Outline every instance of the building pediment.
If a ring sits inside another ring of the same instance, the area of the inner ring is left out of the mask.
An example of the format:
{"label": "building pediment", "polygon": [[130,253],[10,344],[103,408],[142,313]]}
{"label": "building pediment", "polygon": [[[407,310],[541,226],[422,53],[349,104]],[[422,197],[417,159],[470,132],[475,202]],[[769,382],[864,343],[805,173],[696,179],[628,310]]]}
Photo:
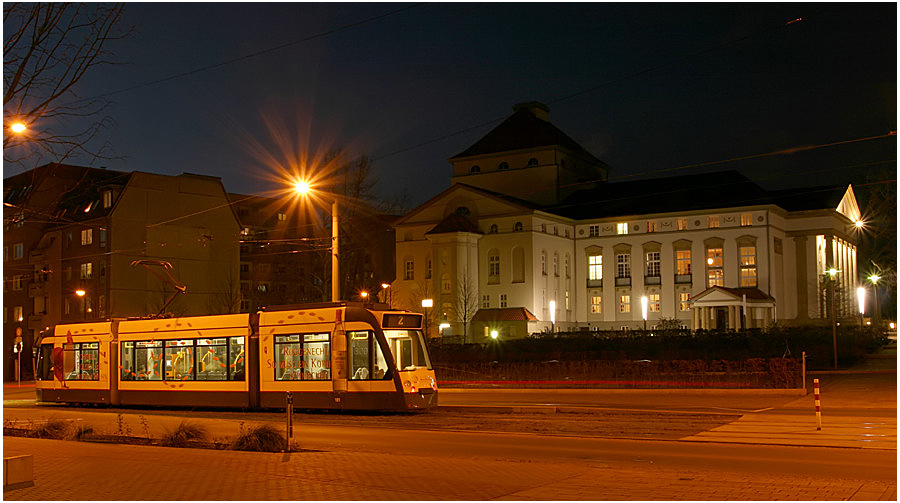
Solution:
{"label": "building pediment", "polygon": [[395,227],[410,225],[437,225],[449,215],[460,212],[462,208],[474,222],[483,217],[496,215],[527,214],[533,213],[534,209],[525,203],[487,191],[457,183],[421,205],[395,223]]}

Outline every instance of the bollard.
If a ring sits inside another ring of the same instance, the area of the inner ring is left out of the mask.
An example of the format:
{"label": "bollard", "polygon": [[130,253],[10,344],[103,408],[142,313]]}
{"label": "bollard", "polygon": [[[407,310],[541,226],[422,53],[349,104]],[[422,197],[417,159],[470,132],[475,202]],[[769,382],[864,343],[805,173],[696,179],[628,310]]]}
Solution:
{"label": "bollard", "polygon": [[806,354],[805,352],[806,351],[802,352],[802,383],[803,393],[805,397],[807,392],[806,379]]}
{"label": "bollard", "polygon": [[286,395],[286,419],[287,441],[287,451],[290,452],[291,448],[292,441],[293,435],[293,405],[292,392],[288,391]]}
{"label": "bollard", "polygon": [[819,380],[817,377],[814,381],[814,390],[815,408],[817,423],[817,431],[821,431],[821,422],[820,399]]}

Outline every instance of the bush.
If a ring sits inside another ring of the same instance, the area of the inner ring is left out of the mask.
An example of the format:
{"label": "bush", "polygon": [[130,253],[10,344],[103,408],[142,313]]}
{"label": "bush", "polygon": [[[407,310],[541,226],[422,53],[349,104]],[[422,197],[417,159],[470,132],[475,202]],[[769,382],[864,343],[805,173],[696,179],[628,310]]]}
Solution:
{"label": "bush", "polygon": [[161,445],[171,447],[189,447],[196,443],[205,442],[207,437],[206,429],[203,426],[182,421],[174,431],[167,431],[161,439]]}
{"label": "bush", "polygon": [[241,433],[238,437],[232,444],[232,450],[263,452],[280,452],[287,449],[287,441],[276,428],[269,424],[265,424]]}
{"label": "bush", "polygon": [[76,426],[72,423],[73,422],[54,418],[50,418],[44,423],[34,425],[32,430],[29,435],[34,438],[65,440],[80,440],[86,435],[93,431],[92,427]]}

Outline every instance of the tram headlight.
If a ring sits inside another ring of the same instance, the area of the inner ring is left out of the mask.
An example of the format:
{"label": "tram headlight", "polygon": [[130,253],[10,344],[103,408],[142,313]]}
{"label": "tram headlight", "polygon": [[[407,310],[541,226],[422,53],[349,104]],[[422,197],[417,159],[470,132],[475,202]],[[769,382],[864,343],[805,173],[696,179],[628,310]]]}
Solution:
{"label": "tram headlight", "polygon": [[412,386],[412,383],[408,380],[406,381],[404,381],[404,388],[408,388]]}

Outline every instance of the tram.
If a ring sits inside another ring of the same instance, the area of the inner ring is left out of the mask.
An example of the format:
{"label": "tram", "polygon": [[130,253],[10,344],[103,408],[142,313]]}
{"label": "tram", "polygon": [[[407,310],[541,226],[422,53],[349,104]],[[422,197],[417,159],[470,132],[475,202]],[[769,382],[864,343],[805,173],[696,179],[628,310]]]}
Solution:
{"label": "tram", "polygon": [[334,302],[269,308],[255,313],[173,318],[115,320],[102,322],[56,325],[41,340],[37,360],[36,400],[40,402],[100,404],[131,406],[212,407],[260,409],[283,408],[289,391],[296,409],[389,410],[426,409],[437,404],[437,383],[422,334],[422,314],[388,309],[386,305]]}

